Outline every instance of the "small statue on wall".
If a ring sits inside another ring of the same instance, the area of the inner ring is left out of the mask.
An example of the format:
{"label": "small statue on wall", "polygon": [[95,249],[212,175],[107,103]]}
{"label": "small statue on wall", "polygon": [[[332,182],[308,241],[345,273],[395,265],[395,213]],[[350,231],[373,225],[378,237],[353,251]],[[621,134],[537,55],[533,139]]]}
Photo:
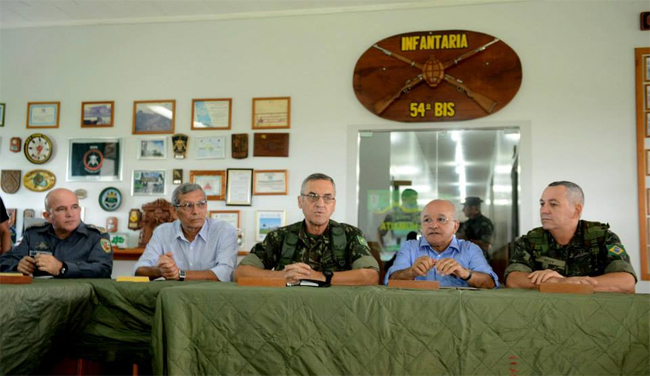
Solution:
{"label": "small statue on wall", "polygon": [[138,245],[139,248],[145,248],[152,235],[155,228],[160,224],[174,221],[175,219],[174,215],[171,210],[172,204],[168,201],[161,198],[142,206],[144,214],[141,223],[141,230]]}

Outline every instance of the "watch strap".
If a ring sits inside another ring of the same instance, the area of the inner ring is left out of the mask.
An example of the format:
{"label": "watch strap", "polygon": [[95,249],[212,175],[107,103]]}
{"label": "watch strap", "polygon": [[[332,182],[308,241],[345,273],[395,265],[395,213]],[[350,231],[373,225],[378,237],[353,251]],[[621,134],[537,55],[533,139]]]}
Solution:
{"label": "watch strap", "polygon": [[472,270],[470,268],[467,278],[460,278],[464,281],[468,281],[472,278],[473,274]]}

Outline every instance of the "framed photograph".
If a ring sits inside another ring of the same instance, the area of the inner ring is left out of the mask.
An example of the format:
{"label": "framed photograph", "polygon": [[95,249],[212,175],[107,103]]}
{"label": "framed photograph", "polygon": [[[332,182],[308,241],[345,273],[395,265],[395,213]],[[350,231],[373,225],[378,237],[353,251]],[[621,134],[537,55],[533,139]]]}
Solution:
{"label": "framed photograph", "polygon": [[[650,189],[646,189],[646,215],[649,216],[650,216]],[[650,238],[648,240],[650,243]],[[650,232],[650,229],[649,230]]]}
{"label": "framed photograph", "polygon": [[644,55],[644,81],[646,82],[650,82],[650,55],[646,55],[645,57]]}
{"label": "framed photograph", "polygon": [[167,137],[156,137],[154,138],[146,138],[138,139],[138,146],[137,155],[138,159],[155,159],[157,160],[166,159],[167,153]]}
{"label": "framed photograph", "polygon": [[196,147],[196,159],[225,159],[226,153],[226,136],[219,136],[215,137],[196,137],[195,141]]}
{"label": "framed photograph", "polygon": [[67,181],[122,181],[123,142],[121,138],[88,138],[84,139],[69,139],[69,151],[67,167]]}
{"label": "framed photograph", "polygon": [[175,127],[175,100],[156,100],[154,101],[134,101],[133,118],[133,134],[173,134]]}
{"label": "framed photograph", "polygon": [[645,113],[645,123],[646,133],[646,137],[650,137],[650,112],[646,112],[648,113]]}
{"label": "framed photograph", "polygon": [[192,113],[191,130],[231,130],[232,106],[232,98],[224,98],[222,99],[193,99],[192,104]]}
{"label": "framed photograph", "polygon": [[226,188],[226,172],[222,170],[218,171],[196,170],[190,170],[190,182],[200,185],[204,190],[208,200],[224,200]]}
{"label": "framed photograph", "polygon": [[29,102],[27,105],[27,128],[59,128],[60,108],[60,102]]}
{"label": "framed photograph", "polygon": [[82,102],[81,121],[81,128],[92,128],[113,127],[114,123],[114,101],[105,101],[103,102]]}
{"label": "framed photograph", "polygon": [[252,203],[252,193],[253,173],[253,169],[227,169],[227,188],[226,205],[241,206],[250,206]]}
{"label": "framed photograph", "polygon": [[650,84],[646,84],[645,86],[644,84],[645,102],[644,100],[645,106],[645,112],[650,111]]}
{"label": "framed photograph", "polygon": [[646,176],[650,176],[650,150],[645,150],[645,160],[646,172]]}
{"label": "framed photograph", "polygon": [[226,222],[230,224],[235,228],[241,228],[241,214],[239,210],[213,210],[209,212],[209,217],[215,219],[221,220]]}
{"label": "framed photograph", "polygon": [[287,170],[254,170],[253,189],[253,195],[288,195],[288,175]]}
{"label": "framed photograph", "polygon": [[285,226],[285,210],[257,210],[256,213],[256,241],[263,241],[268,233],[281,227]]}
{"label": "framed photograph", "polygon": [[4,127],[5,119],[5,112],[6,104],[4,103],[0,103],[0,127]]}
{"label": "framed photograph", "polygon": [[290,97],[274,97],[272,98],[253,98],[252,109],[252,129],[286,129],[290,128]]}
{"label": "framed photograph", "polygon": [[139,196],[165,195],[166,191],[166,170],[134,170],[132,177],[132,196]]}

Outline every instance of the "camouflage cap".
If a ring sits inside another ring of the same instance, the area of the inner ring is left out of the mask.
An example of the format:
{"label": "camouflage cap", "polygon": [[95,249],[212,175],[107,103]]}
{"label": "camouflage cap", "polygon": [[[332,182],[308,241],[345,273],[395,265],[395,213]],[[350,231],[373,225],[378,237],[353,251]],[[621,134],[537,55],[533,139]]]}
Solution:
{"label": "camouflage cap", "polygon": [[466,197],[465,202],[462,204],[465,206],[480,206],[480,205],[483,201],[481,198],[477,197]]}

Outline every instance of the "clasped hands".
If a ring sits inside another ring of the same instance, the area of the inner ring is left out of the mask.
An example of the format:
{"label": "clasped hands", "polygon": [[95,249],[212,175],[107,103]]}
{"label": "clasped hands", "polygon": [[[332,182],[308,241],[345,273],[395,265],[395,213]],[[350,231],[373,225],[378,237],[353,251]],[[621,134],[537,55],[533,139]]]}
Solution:
{"label": "clasped hands", "polygon": [[453,258],[444,258],[437,260],[427,256],[421,256],[414,262],[410,269],[413,276],[413,278],[420,276],[426,276],[429,270],[435,267],[437,272],[442,276],[451,275],[464,279],[469,278],[470,271],[462,266]]}
{"label": "clasped hands", "polygon": [[326,280],[324,276],[321,272],[315,271],[306,263],[296,263],[285,266],[283,272],[284,272],[283,276],[288,284],[295,284],[299,283],[303,279],[310,279],[322,281]]}
{"label": "clasped hands", "polygon": [[597,280],[588,276],[584,276],[568,277],[563,276],[557,272],[549,269],[535,271],[527,275],[531,283],[538,285],[545,282],[553,283],[557,283],[588,284],[595,286],[598,284]]}
{"label": "clasped hands", "polygon": [[25,256],[21,259],[17,267],[18,271],[26,275],[32,275],[37,270],[48,273],[55,276],[59,275],[61,269],[63,265],[62,262],[55,258],[53,255],[41,253],[36,255],[35,257]]}
{"label": "clasped hands", "polygon": [[177,280],[180,278],[179,273],[180,275],[180,270],[177,266],[173,257],[173,252],[167,252],[159,257],[158,261],[157,266],[160,271],[162,277],[163,277],[167,280]]}

